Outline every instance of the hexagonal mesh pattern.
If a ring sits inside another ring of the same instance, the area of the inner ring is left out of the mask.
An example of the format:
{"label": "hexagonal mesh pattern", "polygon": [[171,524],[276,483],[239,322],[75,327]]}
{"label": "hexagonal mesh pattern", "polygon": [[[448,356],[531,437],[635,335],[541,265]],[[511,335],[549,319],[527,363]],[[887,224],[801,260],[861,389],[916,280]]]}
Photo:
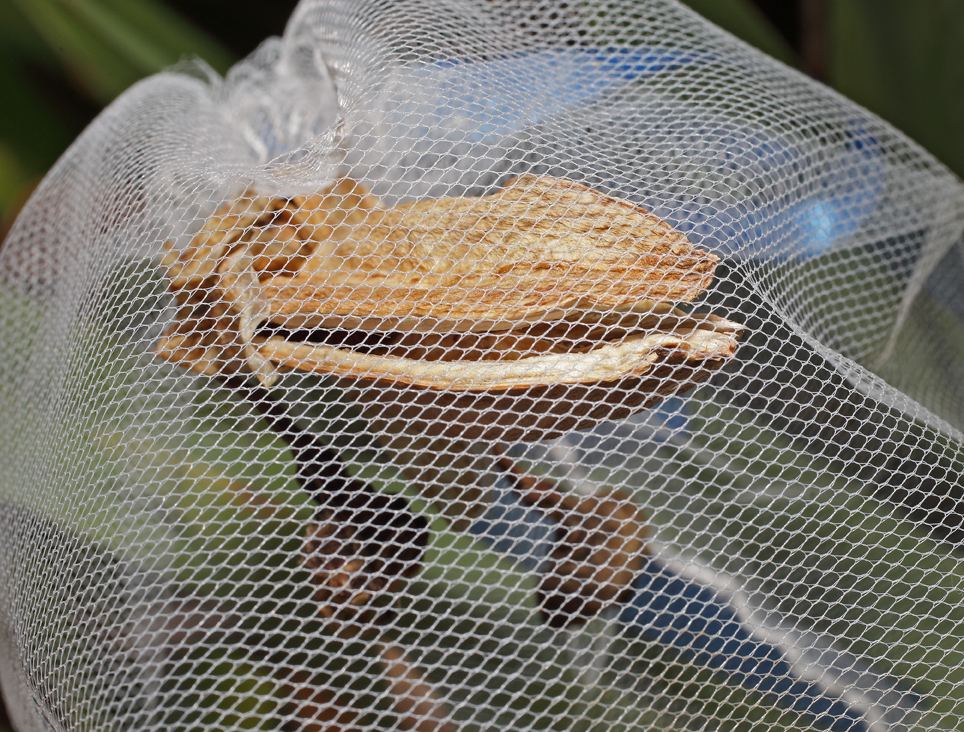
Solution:
{"label": "hexagonal mesh pattern", "polygon": [[113,103],[66,153],[30,200],[0,253],[0,469],[0,677],[19,730],[850,730],[957,730],[964,715],[962,525],[964,306],[964,187],[928,154],[871,114],[721,32],[672,0],[593,2],[303,0],[282,38],[270,40],[222,80],[193,64],[144,80]]}

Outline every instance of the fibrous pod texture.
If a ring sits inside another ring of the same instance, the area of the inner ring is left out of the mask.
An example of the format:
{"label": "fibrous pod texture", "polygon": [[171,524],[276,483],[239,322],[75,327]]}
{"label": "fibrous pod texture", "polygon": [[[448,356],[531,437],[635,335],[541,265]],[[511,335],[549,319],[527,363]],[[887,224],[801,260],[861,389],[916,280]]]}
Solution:
{"label": "fibrous pod texture", "polygon": [[156,348],[160,356],[208,374],[250,370],[269,383],[281,367],[341,377],[362,401],[390,403],[429,429],[460,437],[511,439],[541,438],[631,414],[693,385],[733,358],[742,325],[716,316],[681,312],[672,305],[695,300],[711,285],[718,258],[693,246],[681,233],[644,209],[565,179],[525,175],[514,178],[491,195],[420,200],[387,208],[361,184],[343,178],[316,195],[281,198],[248,194],[219,208],[183,251],[168,243],[163,261],[181,311]]}

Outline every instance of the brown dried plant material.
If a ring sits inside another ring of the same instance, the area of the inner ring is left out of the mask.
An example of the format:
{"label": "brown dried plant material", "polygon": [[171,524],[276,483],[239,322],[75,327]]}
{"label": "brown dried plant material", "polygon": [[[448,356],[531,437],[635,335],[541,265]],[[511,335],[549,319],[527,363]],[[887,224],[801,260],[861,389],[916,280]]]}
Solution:
{"label": "brown dried plant material", "polygon": [[346,636],[354,636],[389,612],[386,608],[406,586],[407,580],[421,570],[421,559],[428,542],[427,523],[424,517],[409,513],[404,498],[388,496],[370,489],[353,489],[318,496],[322,504],[308,528],[303,563],[311,573],[311,581],[316,587],[314,597],[322,617],[329,619]]}
{"label": "brown dried plant material", "polygon": [[[590,426],[601,420],[621,418],[691,386],[732,358],[743,326],[712,315],[685,315],[670,303],[696,299],[711,283],[718,258],[693,247],[679,232],[645,210],[568,180],[521,175],[490,196],[427,200],[386,208],[360,184],[344,179],[317,195],[287,199],[252,197],[222,207],[183,252],[164,254],[171,287],[183,309],[158,346],[158,355],[203,373],[233,373],[245,367],[269,384],[280,367],[342,377],[362,388],[358,398],[392,405],[451,438],[532,439]],[[522,428],[518,418],[524,414],[534,423]]]}
{"label": "brown dried plant material", "polygon": [[292,717],[282,728],[286,732],[361,732],[363,714],[352,705],[351,695],[345,692],[338,694],[333,689],[326,687],[323,679],[315,679],[310,671],[300,670],[291,674],[281,686],[281,690],[286,693],[290,701],[290,713]]}
{"label": "brown dried plant material", "polygon": [[495,194],[482,197],[445,198],[408,203],[390,209],[370,208],[364,222],[324,239],[297,275],[282,274],[266,278],[259,300],[267,305],[270,321],[289,328],[350,328],[363,330],[461,332],[515,328],[521,323],[556,319],[573,310],[612,310],[644,300],[680,302],[693,300],[709,286],[718,258],[694,248],[665,222],[642,209],[568,180],[524,175],[510,181]]}
{"label": "brown dried plant material", "polygon": [[[408,580],[420,571],[422,558],[428,542],[428,524],[425,517],[410,513],[406,499],[380,493],[354,480],[347,489],[322,492],[316,496],[321,506],[307,528],[302,564],[310,571],[319,614],[328,621],[327,627],[339,637],[373,642],[388,685],[399,728],[419,732],[455,732],[450,707],[406,656],[401,648],[378,639],[379,629],[393,614],[390,606],[403,590]],[[324,687],[291,684],[290,695],[296,703],[296,715],[302,722],[298,730],[350,730],[360,715],[343,701],[336,701]]]}
{"label": "brown dried plant material", "polygon": [[[458,728],[452,720],[452,709],[401,648],[389,642],[376,640],[373,644],[388,687],[396,728],[418,732],[457,732]],[[362,729],[371,729],[371,713],[367,714],[355,706],[350,692],[337,692],[326,685],[326,676],[305,670],[290,671],[280,687],[290,701],[292,719],[283,728],[288,732],[358,732]]]}
{"label": "brown dried plant material", "polygon": [[380,659],[388,679],[393,701],[393,710],[399,715],[398,728],[420,732],[457,732],[457,727],[451,720],[452,712],[449,706],[424,677],[420,670],[411,663],[402,649],[389,643],[379,643],[378,648]]}
{"label": "brown dried plant material", "polygon": [[544,620],[552,627],[564,627],[590,619],[632,592],[631,585],[642,568],[642,556],[646,549],[646,533],[645,518],[627,493],[617,490],[601,495],[584,496],[560,493],[551,482],[534,478],[521,472],[509,458],[502,457],[499,461],[501,467],[514,480],[526,503],[545,510],[558,526],[556,539],[549,557],[549,565],[542,574],[537,592],[540,610]]}
{"label": "brown dried plant material", "polygon": [[[307,347],[270,339],[260,351],[283,365],[348,376],[363,374],[362,378],[342,379],[341,386],[350,399],[363,406],[364,416],[374,424],[397,425],[383,428],[393,435],[402,427],[408,435],[428,435],[458,440],[514,441],[551,438],[574,430],[587,429],[600,422],[625,418],[695,385],[732,358],[742,326],[706,313],[689,316],[665,304],[644,303],[645,313],[606,314],[577,313],[563,322],[533,326],[535,344],[522,351],[501,350],[507,358],[436,362],[394,357],[379,359],[376,354],[333,353],[325,347]],[[523,331],[504,334],[503,345],[527,333]],[[382,369],[393,369],[384,379],[378,377]],[[320,356],[330,359],[322,364],[314,360]]]}

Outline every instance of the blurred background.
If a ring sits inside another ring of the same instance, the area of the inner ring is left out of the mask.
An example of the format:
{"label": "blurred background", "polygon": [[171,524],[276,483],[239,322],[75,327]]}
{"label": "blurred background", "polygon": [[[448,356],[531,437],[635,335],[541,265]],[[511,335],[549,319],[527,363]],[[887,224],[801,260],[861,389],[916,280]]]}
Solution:
{"label": "blurred background", "polygon": [[[281,34],[296,0],[0,0],[0,93],[5,100],[0,113],[0,240],[33,188],[68,145],[104,106],[131,84],[186,57],[199,56],[221,73],[254,49],[267,36]],[[683,0],[696,11],[751,44],[831,86],[885,118],[936,155],[960,176],[964,171],[964,0]],[[547,0],[563,10],[579,1]],[[9,728],[0,711],[0,732]]]}
{"label": "blurred background", "polygon": [[[133,82],[189,56],[199,55],[222,74],[234,61],[248,54],[267,36],[279,34],[298,0],[0,0],[0,92],[5,101],[0,114],[0,237],[4,234],[32,188],[66,147],[106,104]],[[821,80],[875,112],[921,143],[961,176],[964,171],[964,0],[683,0],[694,10],[753,45]],[[562,11],[579,0],[548,0]]]}

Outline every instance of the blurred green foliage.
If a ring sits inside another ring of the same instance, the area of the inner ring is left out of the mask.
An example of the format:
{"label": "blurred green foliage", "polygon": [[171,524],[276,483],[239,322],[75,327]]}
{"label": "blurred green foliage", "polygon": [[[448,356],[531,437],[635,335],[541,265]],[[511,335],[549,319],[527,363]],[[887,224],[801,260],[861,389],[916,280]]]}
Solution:
{"label": "blurred green foliage", "polygon": [[764,13],[749,0],[683,0],[684,3],[707,19],[768,54],[790,65],[799,66],[800,60],[790,43],[777,32]]}
{"label": "blurred green foliage", "polygon": [[964,2],[959,0],[835,0],[829,5],[829,74],[831,83],[844,94],[885,118],[929,150],[959,175],[964,175],[964,44]]}
{"label": "blurred green foliage", "polygon": [[220,42],[158,0],[0,0],[0,92],[4,100],[4,111],[0,118],[0,215],[8,224],[11,210],[17,208],[33,184],[55,160],[95,112],[136,81],[173,64],[186,56],[200,56],[218,71],[227,71],[234,59]]}
{"label": "blurred green foliage", "polygon": [[[223,74],[237,58],[249,52],[265,36],[280,33],[296,0],[277,0],[268,7],[258,0],[33,0],[0,0],[0,94],[4,101],[0,122],[0,237],[35,184],[99,110],[130,85],[185,58],[199,57]],[[219,32],[213,33],[194,21],[195,17]]]}
{"label": "blurred green foliage", "polygon": [[220,72],[227,71],[233,59],[220,43],[156,0],[86,0],[80,1],[54,0],[8,0],[21,11],[20,30],[26,31],[34,50],[54,57],[72,80],[90,97],[100,103],[107,103],[137,80],[176,62],[184,55],[199,55]]}
{"label": "blurred green foliage", "polygon": [[[199,56],[222,74],[235,59],[251,51],[261,38],[280,33],[297,0],[103,0],[0,0],[0,90],[5,104],[0,119],[0,236],[36,182],[97,112],[127,86],[186,57]],[[960,174],[964,173],[964,143],[959,132],[964,121],[964,96],[960,92],[964,78],[964,0],[786,0],[782,5],[762,0],[682,0],[694,10],[754,46],[794,67],[806,67],[800,50],[815,32],[826,57],[817,65],[826,71],[828,83],[898,126]],[[811,28],[803,21],[776,29],[772,18],[794,16],[825,19],[825,27]],[[804,12],[818,5],[824,12]]]}

